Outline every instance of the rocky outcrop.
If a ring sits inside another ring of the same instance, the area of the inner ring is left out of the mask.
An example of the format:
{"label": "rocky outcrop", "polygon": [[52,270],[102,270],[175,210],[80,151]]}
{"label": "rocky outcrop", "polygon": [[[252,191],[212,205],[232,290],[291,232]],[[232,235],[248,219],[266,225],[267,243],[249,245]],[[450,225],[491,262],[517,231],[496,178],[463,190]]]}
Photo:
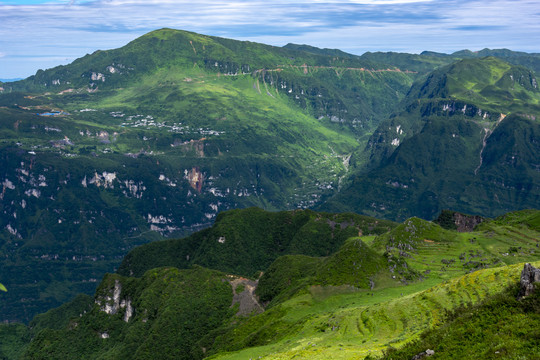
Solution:
{"label": "rocky outcrop", "polygon": [[201,193],[205,178],[203,173],[200,171],[198,167],[193,167],[188,173],[187,169],[185,172],[185,176],[188,180],[191,187],[194,189],[199,193]]}
{"label": "rocky outcrop", "polygon": [[133,307],[129,298],[121,299],[122,286],[119,280],[115,280],[113,288],[108,289],[108,292],[97,297],[95,302],[100,308],[100,310],[110,315],[114,315],[118,313],[121,309],[125,309],[123,320],[128,323],[134,313]]}
{"label": "rocky outcrop", "polygon": [[480,216],[467,215],[456,212],[454,215],[454,223],[456,224],[458,232],[469,232],[473,231],[476,226],[485,220]]}
{"label": "rocky outcrop", "polygon": [[239,304],[237,316],[246,316],[252,314],[262,313],[264,309],[258,301],[254,293],[258,283],[258,281],[246,279],[247,278],[236,277],[229,275],[229,282],[233,289],[233,299],[231,307],[238,303]]}
{"label": "rocky outcrop", "polygon": [[459,232],[469,232],[473,231],[476,226],[486,220],[482,216],[469,215],[449,210],[443,210],[439,216],[434,222],[437,223],[442,227],[446,229],[455,230]]}
{"label": "rocky outcrop", "polygon": [[520,279],[520,291],[518,295],[518,299],[525,297],[533,293],[535,289],[535,283],[540,283],[540,269],[533,267],[530,263],[526,263],[522,271]]}
{"label": "rocky outcrop", "polygon": [[435,354],[435,351],[430,349],[427,349],[427,350],[420,353],[412,357],[412,360],[418,360],[423,359],[426,357],[427,357],[431,356]]}

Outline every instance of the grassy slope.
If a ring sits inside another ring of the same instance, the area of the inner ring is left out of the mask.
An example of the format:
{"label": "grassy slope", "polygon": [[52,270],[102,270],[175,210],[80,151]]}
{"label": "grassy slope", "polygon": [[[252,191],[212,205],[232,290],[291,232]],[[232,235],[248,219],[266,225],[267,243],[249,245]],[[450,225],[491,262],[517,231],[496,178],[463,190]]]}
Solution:
{"label": "grassy slope", "polygon": [[[379,353],[389,346],[398,347],[415,338],[426,329],[439,324],[445,319],[445,311],[465,304],[476,303],[490,295],[498,293],[517,280],[523,264],[511,265],[523,261],[538,262],[539,254],[536,245],[540,236],[534,227],[538,225],[538,212],[523,211],[480,225],[479,230],[468,234],[442,230],[436,226],[417,219],[375,239],[366,237],[366,242],[378,247],[378,243],[385,243],[392,237],[402,243],[415,244],[405,257],[409,267],[423,274],[426,279],[406,285],[397,286],[388,280],[375,281],[376,289],[355,291],[348,287],[327,287],[313,286],[305,288],[294,297],[268,310],[265,315],[256,317],[246,324],[236,329],[236,337],[225,337],[231,351],[241,344],[255,347],[216,356],[215,358],[231,359],[252,358],[284,359],[293,357],[304,358],[337,358],[355,358]],[[255,339],[252,343],[242,343],[244,338]],[[472,269],[481,269],[486,267],[490,269],[478,270],[468,274]],[[280,329],[280,333],[273,333],[272,329]]]}
{"label": "grassy slope", "polygon": [[421,74],[426,74],[441,66],[447,65],[458,60],[474,58],[482,58],[490,56],[496,57],[514,65],[524,66],[532,70],[537,74],[540,70],[540,54],[536,53],[527,53],[511,51],[507,49],[482,49],[484,50],[472,52],[468,50],[458,51],[451,54],[438,53],[429,51],[425,51],[420,54],[413,54],[390,52],[367,52],[360,57],[370,61],[390,64],[399,68],[417,71]]}
{"label": "grassy slope", "polygon": [[312,293],[297,297],[282,304],[280,309],[284,314],[276,311],[272,314],[286,324],[281,324],[275,319],[264,324],[268,327],[280,325],[282,329],[292,329],[290,333],[285,332],[269,345],[250,348],[237,352],[217,355],[211,359],[238,359],[260,357],[268,359],[309,358],[321,359],[332,358],[351,359],[369,355],[378,355],[389,346],[398,347],[415,338],[426,329],[441,324],[445,316],[445,311],[467,303],[476,303],[488,296],[503,291],[507,286],[516,282],[522,269],[522,264],[505,267],[478,271],[437,285],[429,280],[402,288],[391,288],[378,291],[317,297],[317,288],[313,289]]}
{"label": "grassy slope", "polygon": [[517,300],[518,286],[511,286],[500,293],[488,298],[474,306],[464,306],[458,308],[447,315],[445,323],[431,330],[425,332],[419,339],[399,350],[391,348],[387,349],[384,359],[409,359],[429,348],[435,351],[434,359],[453,359],[457,358],[478,359],[534,359],[538,357],[540,348],[538,327],[540,323],[540,291],[536,291],[525,299]]}
{"label": "grassy slope", "polygon": [[[180,356],[179,352],[192,358],[207,356],[226,359],[263,358],[271,359],[304,358],[354,358],[379,354],[389,346],[399,347],[419,337],[424,330],[443,324],[447,311],[468,304],[474,304],[516,283],[524,260],[539,266],[539,212],[531,210],[513,213],[480,224],[474,232],[462,233],[446,230],[424,220],[413,218],[384,234],[350,238],[337,253],[325,258],[289,255],[277,259],[260,279],[259,294],[262,300],[271,301],[264,313],[245,317],[235,317],[236,308],[230,308],[232,294],[227,282],[235,277],[197,267],[187,270],[164,268],[150,270],[142,278],[131,278],[114,275],[106,276],[95,296],[99,303],[87,314],[67,322],[61,311],[52,312],[34,320],[35,331],[42,329],[26,351],[26,358],[69,358],[94,357],[113,358],[145,358],[158,347],[164,356]],[[105,315],[100,309],[105,302],[112,303],[113,290],[118,282],[122,285],[119,300],[131,301],[136,313],[128,323],[122,320],[127,308],[123,307],[114,315]],[[234,220],[237,213],[252,214],[246,218],[251,223],[263,214],[249,210],[226,213],[221,222]],[[80,299],[79,306],[73,304],[66,307],[68,313],[75,314],[89,304],[85,299]],[[30,333],[26,332],[10,342],[9,347],[26,341]],[[333,217],[347,224],[352,219]],[[416,276],[411,278],[402,277],[405,271]],[[369,278],[374,287],[360,281]],[[106,339],[99,338],[105,331],[110,337]],[[186,329],[196,337],[184,335]],[[423,276],[422,280],[414,281],[418,274]],[[206,319],[200,322],[202,309]],[[282,217],[291,213],[277,213]],[[246,291],[242,286],[235,291]]]}

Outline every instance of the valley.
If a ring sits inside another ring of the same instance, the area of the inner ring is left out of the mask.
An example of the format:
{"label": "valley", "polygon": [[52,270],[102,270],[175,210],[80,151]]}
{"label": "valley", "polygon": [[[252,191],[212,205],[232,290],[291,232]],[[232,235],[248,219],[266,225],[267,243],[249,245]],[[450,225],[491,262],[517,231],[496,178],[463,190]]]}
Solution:
{"label": "valley", "polygon": [[[459,313],[502,301],[518,313],[536,311],[534,299],[512,303],[523,262],[539,266],[540,150],[540,98],[536,74],[540,68],[538,55],[503,50],[461,51],[451,54],[364,53],[361,57],[336,50],[294,44],[278,47],[165,28],[153,31],[117,49],[93,52],[66,65],[39,71],[29,78],[0,84],[0,281],[9,291],[0,293],[2,319],[0,357],[11,359],[94,359],[151,358],[157,350],[174,359],[316,358],[372,358],[410,352],[425,339],[437,339],[439,330],[459,318]],[[522,336],[513,346],[522,355]]]}
{"label": "valley", "polygon": [[[87,282],[115,269],[124,253],[135,246],[166,237],[180,237],[210,225],[220,211],[239,207],[256,206],[271,210],[314,207],[346,184],[350,169],[346,160],[364,141],[376,118],[380,118],[401,98],[412,82],[411,74],[387,71],[379,66],[354,58],[342,62],[326,56],[164,29],[144,36],[121,49],[95,53],[68,65],[40,72],[27,80],[6,84],[0,97],[2,130],[2,200],[5,205],[1,222],[6,283],[12,290],[7,296],[7,303],[21,303],[18,310],[2,308],[6,320],[27,320],[41,310],[58,305],[81,291],[89,293],[95,283]],[[34,279],[16,279],[21,266],[31,268],[42,275]],[[340,75],[338,68],[373,69],[368,72],[350,71]],[[157,50],[146,58],[148,45]],[[65,285],[48,289],[52,283]],[[280,68],[280,72],[262,70]]]}

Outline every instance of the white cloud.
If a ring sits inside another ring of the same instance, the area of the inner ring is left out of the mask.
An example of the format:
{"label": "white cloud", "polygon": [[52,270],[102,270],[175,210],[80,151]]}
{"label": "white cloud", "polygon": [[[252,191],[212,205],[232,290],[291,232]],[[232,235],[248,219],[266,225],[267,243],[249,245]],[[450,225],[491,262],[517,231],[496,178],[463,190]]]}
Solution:
{"label": "white cloud", "polygon": [[167,27],[244,40],[258,41],[280,46],[289,42],[310,44],[314,46],[336,48],[360,54],[366,51],[401,51],[416,52],[424,50],[453,51],[465,48],[475,49],[504,47],[533,52],[540,52],[540,13],[537,0],[495,0],[487,2],[480,0],[354,0],[286,1],[236,0],[231,2],[208,0],[197,1],[189,0],[60,0],[39,5],[0,5],[0,49],[4,56],[0,56],[0,77],[17,77],[32,75],[39,66],[31,58],[42,57],[51,59],[46,66],[50,66],[53,57],[63,59],[62,64],[99,49],[116,48],[151,30]]}

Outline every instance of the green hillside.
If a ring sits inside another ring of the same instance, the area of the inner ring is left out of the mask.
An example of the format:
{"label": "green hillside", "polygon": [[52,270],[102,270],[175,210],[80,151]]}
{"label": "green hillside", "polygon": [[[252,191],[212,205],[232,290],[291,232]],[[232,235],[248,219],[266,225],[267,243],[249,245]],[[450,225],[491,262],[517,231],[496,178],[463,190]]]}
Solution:
{"label": "green hillside", "polygon": [[449,208],[468,213],[494,217],[514,209],[536,207],[540,198],[540,177],[537,170],[538,141],[532,140],[539,136],[540,94],[534,74],[526,68],[512,65],[494,57],[466,59],[438,69],[413,85],[402,105],[403,110],[393,115],[381,124],[371,137],[366,148],[368,155],[357,152],[352,158],[368,158],[368,170],[358,172],[349,186],[320,208],[330,211],[356,211],[370,215],[402,220],[413,215],[432,220],[442,209]]}
{"label": "green hillside", "polygon": [[[451,356],[454,344],[460,345],[460,331],[476,325],[490,327],[492,322],[501,324],[504,334],[499,335],[501,355],[509,355],[513,348],[522,353],[533,346],[529,340],[533,338],[518,329],[526,321],[536,321],[537,295],[518,303],[514,298],[515,288],[525,261],[539,267],[538,209],[507,214],[492,220],[486,219],[471,232],[458,232],[418,218],[412,218],[377,235],[354,234],[328,256],[284,255],[263,268],[263,273],[250,279],[196,266],[181,270],[171,267],[154,268],[135,278],[109,273],[100,284],[92,302],[82,297],[58,310],[36,317],[27,330],[21,326],[16,334],[9,325],[0,326],[0,331],[8,331],[11,337],[2,349],[8,358],[38,359],[45,358],[79,359],[110,358],[151,359],[160,353],[160,358],[223,359],[261,358],[268,359],[323,359],[328,358],[351,359],[382,356],[384,351],[391,358],[408,358],[428,348],[435,349],[437,356]],[[259,232],[262,226],[276,226],[271,217],[291,219],[287,223],[300,222],[294,217],[310,215],[312,219],[352,222],[341,215],[321,214],[305,211],[298,213],[269,213],[249,209],[225,213],[216,225],[245,216],[246,224],[235,226],[246,234]],[[152,246],[169,241],[147,244],[139,249],[161,265],[152,253]],[[470,347],[482,355],[490,343],[482,341]],[[312,228],[311,234],[332,239],[331,233]],[[480,333],[474,330],[469,340],[479,339]],[[448,341],[440,342],[440,336],[448,336]]]}
{"label": "green hillside", "polygon": [[[9,290],[0,303],[2,320],[28,322],[36,315],[72,299],[79,293],[92,294],[104,273],[118,270],[124,256],[139,245],[170,238],[181,238],[212,225],[223,211],[255,206],[274,211],[310,208],[354,212],[400,221],[415,216],[431,220],[445,208],[492,217],[514,210],[537,207],[539,202],[538,149],[539,94],[535,76],[537,55],[501,50],[436,54],[367,53],[360,57],[337,50],[290,44],[280,47],[203,35],[165,28],[148,33],[121,48],[91,53],[67,65],[39,71],[31,78],[2,84],[0,92],[0,251],[1,281]],[[243,239],[242,221],[233,220],[225,235],[215,230],[188,240],[163,242],[182,257],[163,255],[162,266],[219,266],[220,271],[248,276],[265,269],[280,255],[329,256],[340,248],[356,225],[365,234],[372,232],[351,215],[338,223],[352,221],[356,224],[336,231],[337,225],[320,225],[311,216],[309,221],[295,229],[287,228],[286,244],[273,224],[246,235],[263,243]],[[159,256],[141,260],[136,249],[123,263],[120,272],[127,277],[134,270],[140,277]],[[308,240],[310,231],[329,232],[341,232],[329,241],[314,235],[317,251]],[[318,215],[330,224],[338,221],[325,215]],[[247,259],[257,255],[259,263]]]}
{"label": "green hillside", "polygon": [[429,51],[424,51],[419,54],[414,54],[391,52],[366,52],[360,57],[372,62],[389,64],[396,67],[418,72],[420,74],[427,74],[439,67],[450,64],[459,60],[489,57],[495,57],[514,65],[524,66],[537,73],[540,71],[540,53],[528,53],[508,50],[508,49],[486,49],[478,51],[463,50],[448,54]]}
{"label": "green hillside", "polygon": [[221,212],[213,226],[185,238],[153,242],[133,249],[124,259],[117,272],[125,276],[140,276],[156,266],[173,266],[179,268],[186,268],[195,264],[242,276],[252,276],[259,271],[263,271],[279,256],[290,254],[313,256],[327,256],[336,252],[348,238],[361,234],[370,235],[382,234],[397,225],[390,221],[380,220],[350,213],[335,214],[319,213],[308,210],[299,210],[276,212],[269,212],[256,208]]}
{"label": "green hillside", "polygon": [[434,329],[424,332],[419,339],[399,350],[392,348],[387,349],[384,359],[410,359],[416,355],[431,349],[436,354],[433,359],[454,359],[460,357],[465,357],[469,359],[513,359],[517,358],[534,359],[540,351],[538,328],[540,324],[540,305],[539,290],[523,300],[516,300],[518,287],[514,285],[496,295],[488,298],[476,305],[459,307],[446,316],[447,321]]}
{"label": "green hillside", "polygon": [[91,293],[104,273],[114,271],[125,254],[137,245],[169,237],[181,237],[211,225],[220,211],[255,206],[271,210],[306,208],[322,202],[343,186],[350,171],[349,155],[366,141],[370,133],[405,95],[412,82],[412,75],[354,57],[338,57],[207,36],[167,28],[149,33],[119,49],[95,52],[69,64],[37,73],[25,80],[4,84],[0,99],[0,176],[3,213],[0,219],[0,247],[3,271],[1,281],[11,289],[0,306],[3,320],[28,321],[36,314],[65,302],[80,292]]}

